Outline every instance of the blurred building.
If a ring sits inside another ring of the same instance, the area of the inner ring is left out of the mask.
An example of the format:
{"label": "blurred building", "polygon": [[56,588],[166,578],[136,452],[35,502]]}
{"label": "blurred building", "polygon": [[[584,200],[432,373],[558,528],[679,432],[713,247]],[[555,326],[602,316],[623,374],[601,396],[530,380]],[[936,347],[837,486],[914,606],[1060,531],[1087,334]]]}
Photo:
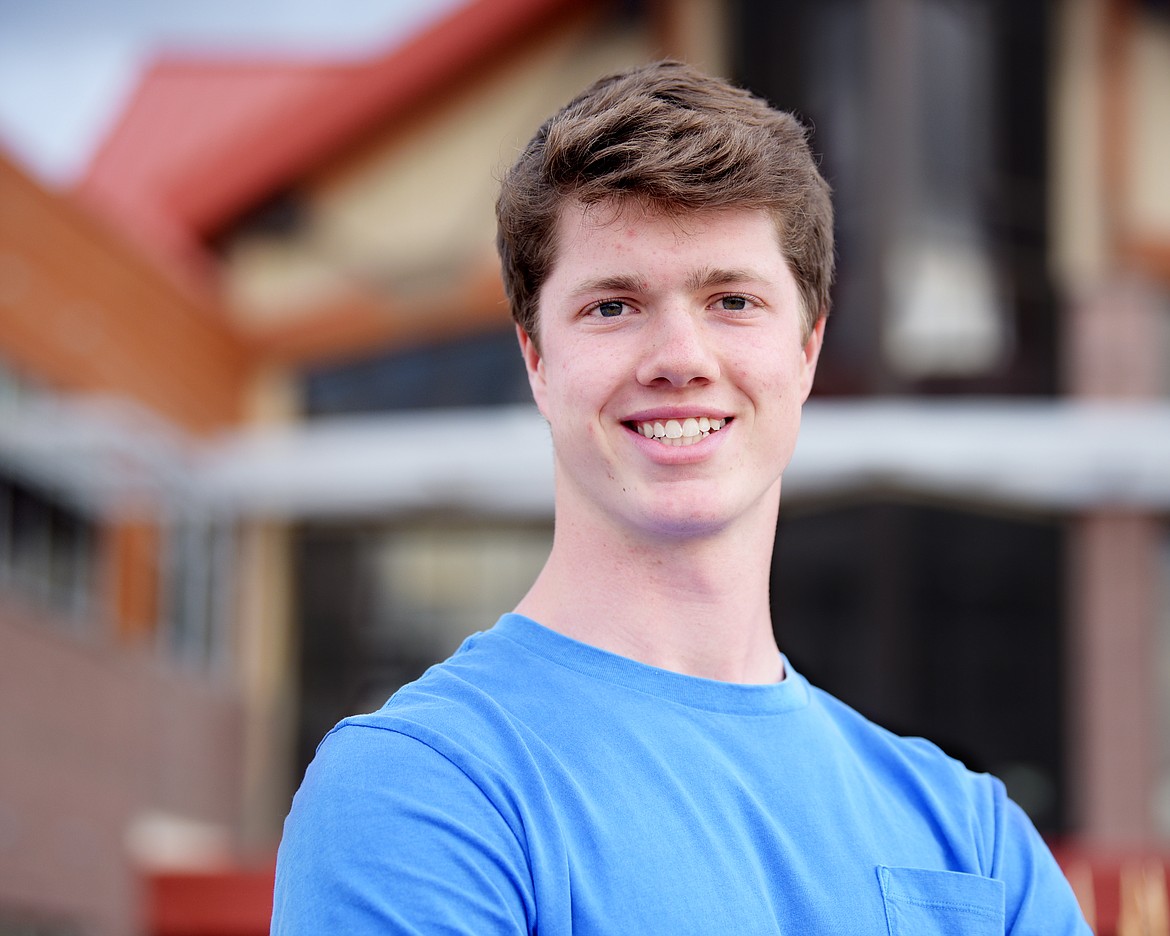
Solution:
{"label": "blurred building", "polygon": [[498,279],[491,215],[497,177],[539,122],[596,75],[669,53],[731,76],[806,118],[837,196],[840,276],[816,393],[786,486],[772,591],[780,645],[812,679],[896,730],[927,735],[973,765],[998,772],[1047,834],[1098,847],[1154,847],[1170,838],[1170,190],[1170,16],[1164,3],[895,0],[594,2],[475,0],[369,61],[333,65],[165,56],[148,74],[73,197],[49,196],[8,163],[0,163],[0,741],[0,923],[35,933],[115,934],[146,927],[139,871],[269,862],[289,798],[319,737],[343,714],[369,708],[516,602],[538,570],[551,540],[552,479],[547,433],[534,413]]}
{"label": "blurred building", "polygon": [[127,933],[137,902],[130,853],[160,855],[180,843],[185,857],[220,860],[231,854],[230,832],[240,821],[244,696],[234,673],[239,628],[230,597],[230,537],[188,482],[188,461],[200,439],[240,423],[250,370],[245,349],[213,305],[178,291],[150,262],[67,200],[45,193],[8,162],[0,162],[0,714],[0,933]]}

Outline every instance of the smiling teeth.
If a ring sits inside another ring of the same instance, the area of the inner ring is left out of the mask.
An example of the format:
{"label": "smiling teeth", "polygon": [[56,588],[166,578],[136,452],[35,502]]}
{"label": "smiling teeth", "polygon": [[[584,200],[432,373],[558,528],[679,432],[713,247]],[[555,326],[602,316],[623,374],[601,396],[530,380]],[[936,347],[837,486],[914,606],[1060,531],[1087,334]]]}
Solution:
{"label": "smiling teeth", "polygon": [[703,417],[691,417],[681,420],[672,420],[634,423],[634,428],[648,439],[654,439],[664,444],[673,445],[691,445],[706,437],[712,431],[717,431],[725,425],[726,419]]}

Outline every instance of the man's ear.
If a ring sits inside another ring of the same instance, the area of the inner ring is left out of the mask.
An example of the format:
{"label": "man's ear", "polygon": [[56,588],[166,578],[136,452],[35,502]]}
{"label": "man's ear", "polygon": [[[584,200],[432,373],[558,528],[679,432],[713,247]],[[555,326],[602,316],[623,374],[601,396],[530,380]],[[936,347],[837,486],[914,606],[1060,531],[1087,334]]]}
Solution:
{"label": "man's ear", "polygon": [[546,385],[543,359],[535,341],[523,327],[516,325],[516,333],[533,397],[539,411],[545,415],[545,401]]}
{"label": "man's ear", "polygon": [[822,312],[810,332],[801,351],[801,397],[802,403],[806,400],[811,392],[817,364],[823,340],[827,315]]}

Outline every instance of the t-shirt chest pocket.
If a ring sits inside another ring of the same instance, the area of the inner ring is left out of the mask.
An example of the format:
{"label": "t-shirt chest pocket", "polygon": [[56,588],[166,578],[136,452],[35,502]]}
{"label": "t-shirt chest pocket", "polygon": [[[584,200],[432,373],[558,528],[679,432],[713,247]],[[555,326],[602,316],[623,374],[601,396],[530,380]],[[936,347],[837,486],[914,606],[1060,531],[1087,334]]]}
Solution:
{"label": "t-shirt chest pocket", "polygon": [[1005,929],[1005,889],[1002,881],[976,875],[956,872],[879,866],[878,872],[887,918],[889,936],[1003,936]]}

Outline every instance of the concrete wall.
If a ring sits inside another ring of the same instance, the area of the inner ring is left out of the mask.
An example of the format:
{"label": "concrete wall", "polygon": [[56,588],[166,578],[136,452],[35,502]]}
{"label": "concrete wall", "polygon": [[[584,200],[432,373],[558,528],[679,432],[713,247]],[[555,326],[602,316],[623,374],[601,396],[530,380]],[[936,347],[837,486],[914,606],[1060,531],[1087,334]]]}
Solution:
{"label": "concrete wall", "polygon": [[[235,692],[202,676],[167,666],[147,645],[130,646],[108,639],[95,624],[92,633],[64,633],[56,622],[0,596],[0,831],[0,919],[18,914],[70,923],[87,936],[124,936],[138,932],[140,905],[135,857],[157,859],[165,847],[171,858],[200,863],[231,847],[240,805],[242,716]],[[166,824],[159,816],[181,819],[210,834],[161,841],[155,831]]]}

